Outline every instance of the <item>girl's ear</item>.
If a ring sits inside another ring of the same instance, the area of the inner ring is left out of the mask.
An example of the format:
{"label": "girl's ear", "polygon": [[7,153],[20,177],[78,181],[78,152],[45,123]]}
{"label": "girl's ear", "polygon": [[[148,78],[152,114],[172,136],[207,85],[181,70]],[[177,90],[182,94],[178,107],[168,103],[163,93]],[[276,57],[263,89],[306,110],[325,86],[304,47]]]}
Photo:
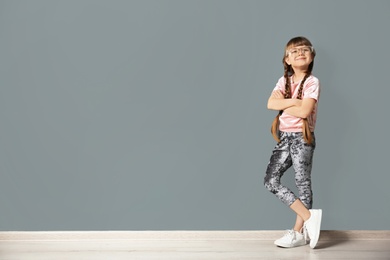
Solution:
{"label": "girl's ear", "polygon": [[289,56],[286,56],[285,58],[285,62],[289,65],[291,65],[291,62],[289,60]]}

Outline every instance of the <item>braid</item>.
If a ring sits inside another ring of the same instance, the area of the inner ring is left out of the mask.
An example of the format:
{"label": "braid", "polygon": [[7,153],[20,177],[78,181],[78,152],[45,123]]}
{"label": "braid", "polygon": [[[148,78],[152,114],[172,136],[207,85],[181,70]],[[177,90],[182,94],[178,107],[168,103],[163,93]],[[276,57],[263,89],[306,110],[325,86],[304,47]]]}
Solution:
{"label": "braid", "polygon": [[286,99],[291,98],[291,89],[289,76],[290,69],[289,67],[291,66],[285,66],[284,79],[285,77],[285,91],[284,98]]}
{"label": "braid", "polygon": [[[309,144],[311,144],[313,140],[312,134],[310,130],[309,124],[307,118],[303,118],[302,131],[303,137],[305,141]],[[298,92],[297,99],[303,99],[302,95],[304,82],[305,82],[307,78],[311,75],[310,71],[308,71],[301,82]]]}
{"label": "braid", "polygon": [[310,73],[306,73],[303,79],[302,80],[300,85],[298,91],[297,99],[302,99],[303,86],[305,81],[306,81],[306,80],[310,75]]}

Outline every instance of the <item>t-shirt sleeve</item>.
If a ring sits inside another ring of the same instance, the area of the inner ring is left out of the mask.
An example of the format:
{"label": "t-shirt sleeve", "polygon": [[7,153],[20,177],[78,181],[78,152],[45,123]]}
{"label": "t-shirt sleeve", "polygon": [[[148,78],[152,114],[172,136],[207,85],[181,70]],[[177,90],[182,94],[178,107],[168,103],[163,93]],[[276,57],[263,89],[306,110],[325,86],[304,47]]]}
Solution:
{"label": "t-shirt sleeve", "polygon": [[318,102],[320,94],[320,85],[318,80],[317,79],[313,79],[309,81],[304,91],[303,99],[304,98],[312,98],[316,100]]}
{"label": "t-shirt sleeve", "polygon": [[282,93],[284,93],[285,85],[284,77],[281,77],[276,84],[275,89],[274,87],[273,91],[278,90],[282,91]]}

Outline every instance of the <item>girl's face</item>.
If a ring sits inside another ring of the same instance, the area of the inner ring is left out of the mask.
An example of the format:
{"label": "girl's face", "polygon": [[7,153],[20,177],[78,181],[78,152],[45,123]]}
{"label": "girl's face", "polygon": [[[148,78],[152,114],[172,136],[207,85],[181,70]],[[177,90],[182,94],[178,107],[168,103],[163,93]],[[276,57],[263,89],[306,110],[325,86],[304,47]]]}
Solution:
{"label": "girl's face", "polygon": [[313,60],[313,48],[310,46],[301,45],[299,46],[292,46],[288,48],[287,47],[285,60],[287,64],[292,66],[293,68],[306,69],[307,69],[310,64]]}

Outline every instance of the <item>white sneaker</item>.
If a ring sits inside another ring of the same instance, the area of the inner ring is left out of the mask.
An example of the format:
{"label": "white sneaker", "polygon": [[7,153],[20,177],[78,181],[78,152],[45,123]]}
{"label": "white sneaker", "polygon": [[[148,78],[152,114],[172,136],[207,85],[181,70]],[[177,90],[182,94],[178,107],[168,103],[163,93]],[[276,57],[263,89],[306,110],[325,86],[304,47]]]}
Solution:
{"label": "white sneaker", "polygon": [[321,226],[322,213],[322,209],[310,209],[311,217],[304,223],[304,227],[307,231],[308,235],[310,239],[310,246],[311,248],[315,248],[319,239]]}
{"label": "white sneaker", "polygon": [[306,241],[303,234],[293,230],[287,230],[287,231],[282,238],[278,239],[274,242],[274,244],[280,247],[288,248],[306,245]]}

